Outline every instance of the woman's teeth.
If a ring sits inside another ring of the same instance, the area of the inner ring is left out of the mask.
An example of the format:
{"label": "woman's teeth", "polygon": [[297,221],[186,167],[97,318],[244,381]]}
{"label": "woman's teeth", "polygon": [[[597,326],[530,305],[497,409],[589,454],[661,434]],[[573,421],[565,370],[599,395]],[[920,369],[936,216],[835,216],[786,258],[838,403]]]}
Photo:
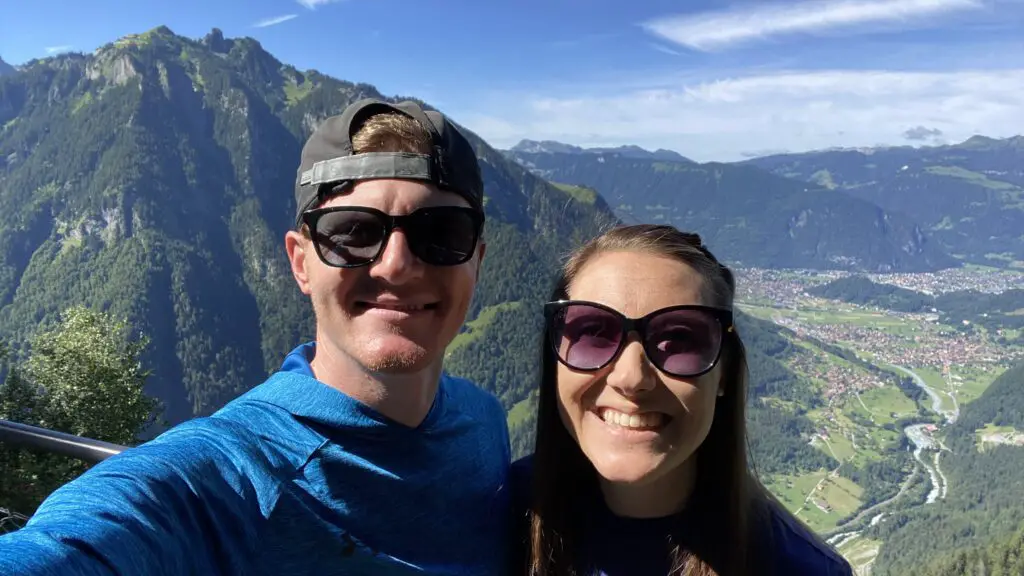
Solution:
{"label": "woman's teeth", "polygon": [[607,423],[617,426],[633,429],[651,429],[659,427],[665,422],[666,416],[662,413],[654,412],[650,412],[639,414],[627,414],[611,409],[605,408],[600,411],[600,417]]}

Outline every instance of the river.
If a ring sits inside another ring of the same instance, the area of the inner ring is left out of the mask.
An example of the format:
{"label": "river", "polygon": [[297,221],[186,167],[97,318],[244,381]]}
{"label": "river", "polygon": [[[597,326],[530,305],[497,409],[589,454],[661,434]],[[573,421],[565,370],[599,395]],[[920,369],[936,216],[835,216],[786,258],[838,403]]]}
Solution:
{"label": "river", "polygon": [[930,504],[946,494],[945,477],[937,467],[938,459],[935,460],[936,465],[929,464],[921,455],[924,449],[939,450],[938,443],[923,431],[927,424],[916,424],[905,428],[904,432],[915,446],[914,457],[930,476],[932,488],[927,497],[926,503]]}
{"label": "river", "polygon": [[[914,446],[914,457],[930,478],[932,488],[927,496],[926,503],[930,504],[946,497],[948,489],[948,483],[939,466],[942,447],[933,434],[929,434],[924,430],[929,424],[914,424],[904,428],[903,432]],[[945,417],[947,425],[954,423],[959,415],[959,405],[952,395],[954,410],[943,410],[942,399],[939,392],[928,385],[921,376],[912,370],[901,366],[893,366],[898,370],[910,376],[918,387],[922,388],[931,399],[931,407],[934,412]],[[906,478],[896,495],[859,513],[849,524],[856,524],[869,514],[875,514],[869,524],[873,526],[884,518],[885,512],[878,513],[879,509],[898,499],[909,486],[917,469]],[[861,530],[837,533],[828,538],[828,543],[838,547],[860,536]],[[865,565],[859,567],[858,574],[862,576],[870,573],[872,560]],[[936,451],[931,462],[922,457],[923,450],[932,450]]]}
{"label": "river", "polygon": [[917,373],[910,369],[903,367],[894,365],[893,367],[903,372],[911,377],[916,385],[921,388],[928,394],[932,401],[932,409],[933,411],[946,417],[948,423],[954,423],[959,415],[959,407],[954,397],[954,410],[942,410],[942,399],[939,392],[929,386]]}
{"label": "river", "polygon": [[[933,436],[925,433],[926,424],[914,424],[903,429],[908,439],[915,445],[914,456],[931,478],[932,489],[927,496],[926,503],[930,504],[946,497],[948,486],[946,479],[939,466],[940,456],[942,448]],[[938,391],[932,388],[913,370],[899,366],[893,366],[899,370],[910,376],[918,387],[922,388],[932,400],[932,410],[946,418],[947,423],[951,424],[955,422],[959,415],[959,407],[954,398],[954,410],[942,410],[942,399]],[[923,450],[936,450],[931,464],[920,456]]]}

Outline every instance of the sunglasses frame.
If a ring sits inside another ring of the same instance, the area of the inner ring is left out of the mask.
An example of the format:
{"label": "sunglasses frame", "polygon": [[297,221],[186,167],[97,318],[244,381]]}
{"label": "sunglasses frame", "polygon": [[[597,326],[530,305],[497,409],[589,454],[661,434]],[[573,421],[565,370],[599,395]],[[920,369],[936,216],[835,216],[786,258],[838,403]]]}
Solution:
{"label": "sunglasses frame", "polygon": [[[651,312],[641,318],[631,318],[608,306],[591,301],[563,299],[545,303],[544,308],[546,340],[558,362],[575,371],[582,372],[596,372],[606,367],[618,358],[629,340],[629,334],[635,332],[648,362],[660,371],[674,378],[695,378],[710,372],[720,360],[726,336],[735,332],[733,310],[726,308],[692,304],[669,306]],[[654,317],[679,310],[694,310],[708,313],[717,320],[722,330],[722,334],[715,357],[706,369],[696,373],[675,374],[664,369],[655,363],[649,351],[646,336],[647,327]],[[595,308],[608,312],[619,319],[622,332],[615,352],[602,365],[592,368],[579,368],[562,359],[550,324],[556,313],[573,305],[581,305]]]}
{"label": "sunglasses frame", "polygon": [[[302,213],[302,222],[306,225],[318,256],[325,265],[337,268],[358,268],[372,265],[377,262],[386,248],[394,229],[408,230],[407,224],[414,219],[422,218],[425,213],[440,211],[462,212],[470,216],[474,223],[472,248],[468,252],[465,258],[449,264],[436,264],[425,261],[416,251],[412,242],[410,242],[410,251],[425,264],[444,267],[461,265],[471,259],[479,243],[484,222],[483,214],[476,209],[462,206],[436,206],[420,208],[406,215],[391,215],[377,209],[363,206],[334,206],[308,210]],[[324,216],[335,212],[355,212],[369,214],[377,218],[384,227],[384,234],[377,252],[365,262],[354,264],[337,264],[329,262],[323,254],[321,245],[316,238],[318,221]]]}

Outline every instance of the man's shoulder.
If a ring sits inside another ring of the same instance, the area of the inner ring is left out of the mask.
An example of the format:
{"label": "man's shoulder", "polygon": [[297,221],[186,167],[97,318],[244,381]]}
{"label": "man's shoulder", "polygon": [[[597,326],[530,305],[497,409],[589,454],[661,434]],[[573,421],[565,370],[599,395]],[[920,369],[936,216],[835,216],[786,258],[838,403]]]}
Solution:
{"label": "man's shoulder", "polygon": [[766,503],[772,529],[771,546],[775,559],[776,573],[790,575],[852,576],[853,572],[847,560],[840,555],[835,549],[822,540],[779,504],[773,500]]}
{"label": "man's shoulder", "polygon": [[125,456],[136,455],[154,462],[174,463],[179,472],[197,471],[196,467],[206,469],[212,466],[219,468],[249,468],[245,463],[267,459],[268,450],[280,451],[277,446],[267,445],[262,438],[273,434],[273,430],[261,425],[268,421],[255,418],[247,423],[243,418],[254,413],[253,409],[235,409],[231,413],[196,418],[176,425],[152,440],[126,452]]}
{"label": "man's shoulder", "polygon": [[138,467],[152,475],[173,475],[189,477],[214,473],[218,475],[243,475],[255,478],[261,476],[268,478],[286,476],[288,469],[300,468],[323,443],[322,437],[295,420],[282,408],[243,395],[227,404],[212,415],[194,418],[173,426],[153,439],[114,458],[127,458],[125,465]]}

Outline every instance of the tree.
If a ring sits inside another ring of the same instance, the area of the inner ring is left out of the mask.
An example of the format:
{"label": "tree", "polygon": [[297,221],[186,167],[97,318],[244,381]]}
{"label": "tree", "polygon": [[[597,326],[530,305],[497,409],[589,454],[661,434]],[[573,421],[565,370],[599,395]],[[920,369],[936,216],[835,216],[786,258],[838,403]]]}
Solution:
{"label": "tree", "polygon": [[[40,330],[31,342],[27,361],[20,367],[0,356],[0,362],[10,363],[5,367],[6,377],[0,388],[0,418],[125,445],[135,444],[139,434],[157,417],[158,403],[142,392],[149,372],[142,367],[139,359],[148,342],[144,335],[132,340],[127,322],[79,305],[64,311],[58,325]],[[30,514],[51,491],[85,471],[88,464],[52,454],[40,453],[0,446],[0,506]]]}
{"label": "tree", "polygon": [[126,321],[77,305],[65,311],[58,326],[37,335],[32,343],[30,356],[25,368],[25,376],[45,390],[43,426],[70,433],[120,444],[133,444],[144,427],[150,424],[155,416],[156,401],[142,393],[149,371],[144,370],[139,359],[149,340],[144,336],[132,341]]}

